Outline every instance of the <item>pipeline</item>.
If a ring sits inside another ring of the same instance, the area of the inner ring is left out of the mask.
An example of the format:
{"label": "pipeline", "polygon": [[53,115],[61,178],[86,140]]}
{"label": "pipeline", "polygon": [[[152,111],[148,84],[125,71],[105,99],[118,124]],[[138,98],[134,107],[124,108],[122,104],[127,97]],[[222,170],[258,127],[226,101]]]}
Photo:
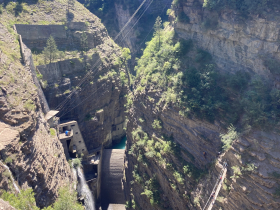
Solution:
{"label": "pipeline", "polygon": [[5,168],[9,171],[11,180],[12,180],[13,184],[14,187],[18,194],[19,192],[20,194],[20,190],[16,184],[13,177],[11,172],[8,166],[6,165],[1,161],[0,160],[1,163],[4,167]]}
{"label": "pipeline", "polygon": [[94,197],[93,197],[91,192],[86,182],[84,175],[81,170],[80,167],[77,167],[77,174],[79,178],[78,192],[79,196],[83,196],[84,198],[85,209],[88,210],[95,210],[95,206]]}

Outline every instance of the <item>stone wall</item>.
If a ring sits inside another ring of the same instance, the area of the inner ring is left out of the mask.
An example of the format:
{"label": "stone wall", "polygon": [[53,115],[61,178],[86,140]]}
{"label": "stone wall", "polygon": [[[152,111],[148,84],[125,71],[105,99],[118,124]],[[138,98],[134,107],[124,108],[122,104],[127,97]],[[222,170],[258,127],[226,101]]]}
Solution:
{"label": "stone wall", "polygon": [[[60,49],[64,49],[70,46],[75,48],[79,48],[80,44],[80,37],[82,32],[85,31],[89,35],[87,32],[88,28],[84,22],[72,22],[67,25],[35,25],[15,24],[16,29],[18,34],[22,35],[22,40],[27,47],[31,49],[42,50],[46,45],[47,40],[51,35],[55,39],[57,47]],[[88,41],[89,48],[92,48],[94,45],[94,41],[91,37]]]}

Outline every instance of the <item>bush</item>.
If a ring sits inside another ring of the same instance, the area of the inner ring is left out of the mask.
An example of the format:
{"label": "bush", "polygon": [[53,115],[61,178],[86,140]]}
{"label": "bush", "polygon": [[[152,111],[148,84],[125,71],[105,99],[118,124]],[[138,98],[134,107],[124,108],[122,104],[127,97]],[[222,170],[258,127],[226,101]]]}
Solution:
{"label": "bush", "polygon": [[152,127],[155,129],[162,129],[161,123],[162,124],[160,120],[154,120],[153,124],[152,122]]}
{"label": "bush", "polygon": [[31,99],[29,99],[25,102],[24,107],[25,109],[30,111],[34,111],[36,107],[34,103]]}
{"label": "bush", "polygon": [[4,5],[0,4],[0,14],[4,13],[3,12],[3,6]]}
{"label": "bush", "polygon": [[72,159],[73,168],[74,167],[76,168],[81,167],[82,163],[81,165],[81,160],[78,158],[74,158],[76,159]]}
{"label": "bush", "polygon": [[1,197],[2,197],[2,199],[9,202],[9,204],[16,208],[16,209],[21,210],[31,209],[34,210],[39,210],[39,209],[36,205],[36,203],[33,190],[31,189],[26,189],[28,190],[23,190],[19,193],[17,195],[4,191]]}
{"label": "bush", "polygon": [[52,137],[56,136],[56,130],[54,128],[50,128],[50,134]]}
{"label": "bush", "polygon": [[239,137],[238,136],[237,132],[236,132],[234,127],[232,125],[228,128],[228,132],[226,134],[222,134],[220,135],[222,143],[223,143],[223,149],[226,151],[230,148],[234,140],[235,140]]}

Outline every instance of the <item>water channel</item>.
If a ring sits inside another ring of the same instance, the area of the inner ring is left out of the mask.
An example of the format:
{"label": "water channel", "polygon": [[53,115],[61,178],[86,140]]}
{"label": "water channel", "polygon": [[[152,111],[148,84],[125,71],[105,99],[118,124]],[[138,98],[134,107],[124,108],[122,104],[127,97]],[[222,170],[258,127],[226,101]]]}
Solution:
{"label": "water channel", "polygon": [[125,135],[121,140],[120,143],[112,145],[112,148],[110,149],[125,149],[127,138]]}

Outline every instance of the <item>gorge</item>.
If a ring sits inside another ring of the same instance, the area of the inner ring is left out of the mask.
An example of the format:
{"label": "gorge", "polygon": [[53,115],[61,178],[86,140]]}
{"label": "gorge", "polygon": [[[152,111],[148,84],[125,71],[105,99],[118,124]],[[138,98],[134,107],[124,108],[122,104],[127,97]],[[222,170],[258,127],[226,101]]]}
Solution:
{"label": "gorge", "polygon": [[[4,209],[25,209],[14,200],[23,203],[21,196],[32,209],[84,209],[117,209],[147,209],[151,210],[168,209],[180,210],[191,209],[280,209],[280,164],[279,121],[280,117],[279,64],[279,18],[280,4],[277,0],[258,1],[174,0],[134,1],[128,0],[80,1],[62,0],[50,1],[38,0],[9,1],[0,0],[0,155],[1,159],[0,170],[0,206]],[[57,48],[55,57],[46,56],[46,49],[51,43],[51,36]],[[58,207],[66,196],[68,203],[63,207]],[[46,118],[50,110],[56,110],[52,117]],[[22,197],[28,193],[33,196]]]}

